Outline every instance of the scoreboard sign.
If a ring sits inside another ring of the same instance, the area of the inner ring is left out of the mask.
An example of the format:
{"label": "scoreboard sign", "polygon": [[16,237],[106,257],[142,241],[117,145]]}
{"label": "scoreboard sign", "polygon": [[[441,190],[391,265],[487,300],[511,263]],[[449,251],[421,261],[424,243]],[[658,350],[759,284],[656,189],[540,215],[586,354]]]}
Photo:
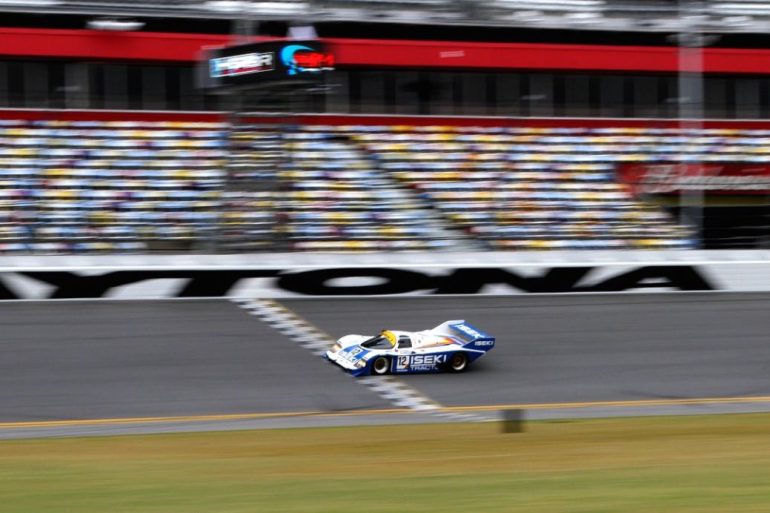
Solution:
{"label": "scoreboard sign", "polygon": [[318,41],[293,41],[273,41],[234,46],[210,51],[207,57],[204,68],[203,86],[209,88],[248,86],[276,83],[317,81],[324,71],[334,70],[334,56],[326,50],[325,45]]}

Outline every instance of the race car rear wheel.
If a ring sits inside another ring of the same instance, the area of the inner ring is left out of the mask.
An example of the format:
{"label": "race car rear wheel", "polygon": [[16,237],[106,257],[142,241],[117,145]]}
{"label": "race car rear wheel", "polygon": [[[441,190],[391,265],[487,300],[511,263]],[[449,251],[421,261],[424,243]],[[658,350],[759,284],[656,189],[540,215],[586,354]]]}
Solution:
{"label": "race car rear wheel", "polygon": [[375,359],[372,364],[372,373],[376,375],[382,375],[387,374],[390,366],[388,358],[384,356],[380,356]]}
{"label": "race car rear wheel", "polygon": [[467,356],[463,353],[458,353],[453,354],[450,361],[450,369],[454,372],[463,372],[467,368],[468,362]]}

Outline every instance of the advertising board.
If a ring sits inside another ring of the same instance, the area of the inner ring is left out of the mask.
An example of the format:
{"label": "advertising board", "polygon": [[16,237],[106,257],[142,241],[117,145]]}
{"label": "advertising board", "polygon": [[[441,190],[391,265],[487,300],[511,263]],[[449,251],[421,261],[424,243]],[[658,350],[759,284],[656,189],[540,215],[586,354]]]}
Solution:
{"label": "advertising board", "polygon": [[676,194],[689,191],[700,191],[706,194],[729,195],[745,195],[770,194],[770,163],[692,163],[658,162],[656,163],[622,163],[618,165],[617,174],[620,181],[629,185],[635,195],[656,194]]}
{"label": "advertising board", "polygon": [[210,50],[206,54],[201,70],[202,86],[206,88],[246,87],[282,83],[301,83],[318,81],[323,73],[334,69],[335,59],[322,42],[315,40],[311,41],[279,40],[239,45]]}

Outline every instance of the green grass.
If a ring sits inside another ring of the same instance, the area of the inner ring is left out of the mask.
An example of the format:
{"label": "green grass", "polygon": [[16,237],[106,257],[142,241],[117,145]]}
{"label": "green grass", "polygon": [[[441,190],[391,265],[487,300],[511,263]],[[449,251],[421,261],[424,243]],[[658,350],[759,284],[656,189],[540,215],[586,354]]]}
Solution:
{"label": "green grass", "polygon": [[530,423],[525,434],[501,434],[495,424],[463,424],[279,430],[11,441],[0,442],[0,510],[4,513],[80,513],[131,512],[151,513],[320,512],[409,512],[646,513],[770,512],[770,414],[614,419]]}

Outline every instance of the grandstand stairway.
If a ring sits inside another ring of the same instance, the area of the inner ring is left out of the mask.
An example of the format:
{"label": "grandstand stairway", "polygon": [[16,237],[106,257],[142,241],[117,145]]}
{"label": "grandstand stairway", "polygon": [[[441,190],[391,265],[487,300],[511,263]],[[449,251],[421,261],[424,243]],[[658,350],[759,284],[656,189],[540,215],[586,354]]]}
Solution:
{"label": "grandstand stairway", "polygon": [[459,250],[480,249],[473,239],[455,229],[425,200],[378,168],[376,160],[347,135],[312,126],[295,128],[285,133],[291,161],[287,169],[281,171],[281,176],[292,189],[281,199],[279,209],[286,216],[285,224],[293,250]]}
{"label": "grandstand stairway", "polygon": [[234,119],[228,138],[229,156],[226,177],[222,193],[222,212],[220,218],[220,230],[217,240],[216,249],[222,251],[252,251],[269,250],[278,251],[289,249],[285,241],[280,238],[277,224],[279,218],[275,199],[283,184],[279,177],[279,171],[288,158],[280,128],[273,125],[239,123]]}

